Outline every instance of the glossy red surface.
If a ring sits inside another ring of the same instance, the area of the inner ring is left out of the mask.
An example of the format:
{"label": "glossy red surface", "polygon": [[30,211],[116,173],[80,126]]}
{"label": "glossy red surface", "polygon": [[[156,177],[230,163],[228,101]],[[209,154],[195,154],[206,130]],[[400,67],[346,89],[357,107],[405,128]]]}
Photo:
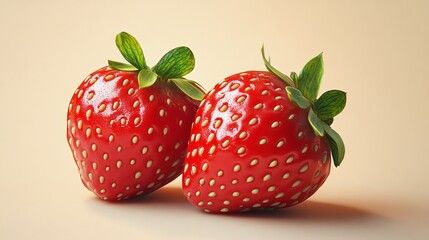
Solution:
{"label": "glossy red surface", "polygon": [[326,138],[316,137],[307,119],[308,111],[299,108],[289,100],[285,90],[286,83],[269,72],[252,71],[230,76],[215,86],[206,96],[197,112],[192,129],[183,176],[183,190],[189,201],[196,206],[210,212],[225,212],[244,211],[252,209],[289,207],[303,201],[312,195],[323,183],[329,175],[330,167],[330,153],[329,144]]}
{"label": "glossy red surface", "polygon": [[140,89],[138,85],[136,72],[126,72],[114,70],[106,67],[99,70],[88,76],[77,89],[71,99],[67,116],[67,137],[82,181],[85,186],[99,197],[106,200],[119,200],[151,192],[175,179],[181,172],[191,125],[195,112],[199,103],[189,98],[174,85],[164,82],[158,81],[151,87]]}

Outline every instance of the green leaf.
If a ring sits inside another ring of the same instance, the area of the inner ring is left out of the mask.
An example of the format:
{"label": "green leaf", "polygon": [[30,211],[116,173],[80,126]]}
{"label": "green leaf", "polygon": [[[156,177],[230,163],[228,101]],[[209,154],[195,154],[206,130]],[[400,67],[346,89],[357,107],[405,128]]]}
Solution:
{"label": "green leaf", "polygon": [[310,108],[308,118],[308,120],[314,131],[317,137],[318,136],[324,136],[325,130],[324,132],[324,128],[322,122],[313,110],[314,109]]}
{"label": "green leaf", "polygon": [[290,77],[296,85],[297,81],[298,83],[298,76],[296,72],[291,72]]}
{"label": "green leaf", "polygon": [[205,95],[204,91],[201,89],[200,88],[198,84],[194,84],[196,83],[193,81],[182,78],[172,78],[168,80],[170,80],[175,83],[177,87],[183,91],[184,93],[190,97],[195,100],[202,100]]}
{"label": "green leaf", "polygon": [[322,121],[324,122],[328,125],[330,126],[330,124],[331,126],[334,120],[333,118],[328,118],[330,119],[326,119]]}
{"label": "green leaf", "polygon": [[135,67],[140,70],[143,69],[148,69],[143,53],[141,46],[135,38],[129,34],[125,32],[122,32],[116,35],[116,44],[119,50],[123,56],[129,63]]}
{"label": "green leaf", "polygon": [[194,69],[195,63],[195,59],[193,54],[191,50],[187,47],[179,47],[171,50],[163,56],[153,69],[153,71],[163,78],[179,78],[189,73]]}
{"label": "green leaf", "polygon": [[303,95],[299,90],[294,87],[288,86],[285,88],[289,98],[294,104],[303,109],[307,109],[311,104],[310,103]]}
{"label": "green leaf", "polygon": [[108,60],[108,65],[113,69],[123,71],[137,71],[139,70],[135,67],[129,64],[118,62],[110,60]]}
{"label": "green leaf", "polygon": [[261,50],[264,63],[268,71],[272,72],[274,74],[280,78],[284,81],[290,86],[294,87],[295,85],[292,79],[275,68],[269,63],[271,62],[267,60],[265,56],[264,46],[262,46]]}
{"label": "green leaf", "polygon": [[139,71],[138,78],[139,87],[141,88],[145,88],[150,86],[154,84],[156,81],[158,77],[158,75],[152,71],[150,70],[143,69]]}
{"label": "green leaf", "polygon": [[331,128],[331,127],[324,123],[322,123],[324,129],[329,141],[334,164],[337,168],[340,165],[344,158],[345,154],[345,146],[343,141],[339,134]]}
{"label": "green leaf", "polygon": [[204,93],[205,95],[206,91],[205,88],[197,82],[193,80],[187,79],[186,80],[194,85],[200,89],[200,91]]}
{"label": "green leaf", "polygon": [[343,110],[346,104],[346,93],[342,91],[338,90],[330,90],[321,95],[317,101],[316,101],[314,106],[315,110],[320,118],[324,120],[335,117],[336,116]]}
{"label": "green leaf", "polygon": [[317,97],[320,85],[324,70],[323,65],[323,58],[322,53],[312,59],[305,65],[298,78],[297,87],[309,101],[313,102]]}

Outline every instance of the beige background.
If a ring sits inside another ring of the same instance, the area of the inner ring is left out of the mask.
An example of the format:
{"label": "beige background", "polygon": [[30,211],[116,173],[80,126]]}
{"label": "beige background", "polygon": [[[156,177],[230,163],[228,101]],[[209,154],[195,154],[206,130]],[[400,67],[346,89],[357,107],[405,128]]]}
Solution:
{"label": "beige background", "polygon": [[[428,188],[429,140],[427,93],[429,86],[429,1],[394,0],[390,1],[135,1],[34,1],[0,0],[0,235],[0,239],[151,239],[428,239],[429,193]],[[122,60],[114,44],[114,36],[121,31],[127,31],[136,36],[142,43],[148,63],[152,65],[168,50],[179,45],[187,45],[194,51],[197,61],[196,69],[189,76],[209,88],[228,75],[244,70],[263,69],[260,48],[263,42],[274,65],[288,73],[293,70],[299,71],[305,62],[320,52],[324,51],[325,69],[323,90],[338,88],[348,92],[348,106],[333,125],[346,141],[347,153],[342,166],[334,170],[326,183],[308,202],[291,209],[274,213],[225,216],[204,214],[189,205],[183,197],[177,180],[147,198],[116,204],[110,204],[99,201],[81,185],[65,136],[67,104],[74,90],[87,74],[105,65],[107,59]]]}

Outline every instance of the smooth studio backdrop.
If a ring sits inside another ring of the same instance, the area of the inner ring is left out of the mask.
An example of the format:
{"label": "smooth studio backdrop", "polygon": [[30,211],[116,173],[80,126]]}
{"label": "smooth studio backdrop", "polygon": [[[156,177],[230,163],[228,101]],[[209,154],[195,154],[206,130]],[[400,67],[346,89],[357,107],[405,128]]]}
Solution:
{"label": "smooth studio backdrop", "polygon": [[[224,239],[427,239],[429,215],[428,152],[429,140],[427,92],[429,87],[429,1],[408,0],[382,1],[254,1],[42,1],[0,0],[0,239]],[[114,43],[115,34],[125,30],[140,40],[149,65],[153,65],[167,51],[177,46],[188,45],[196,56],[196,68],[188,77],[196,80],[208,89],[227,76],[242,71],[264,69],[260,49],[263,43],[273,65],[287,73],[300,70],[305,63],[320,52],[324,52],[325,70],[321,91],[340,88],[348,93],[348,106],[336,120],[334,126],[346,142],[346,156],[342,166],[333,169],[325,185],[308,201],[294,208],[271,213],[255,213],[227,216],[202,213],[187,203],[180,190],[180,178],[150,196],[122,203],[107,203],[97,200],[81,183],[65,137],[67,108],[70,97],[86,75],[107,64],[107,59],[123,60]]]}

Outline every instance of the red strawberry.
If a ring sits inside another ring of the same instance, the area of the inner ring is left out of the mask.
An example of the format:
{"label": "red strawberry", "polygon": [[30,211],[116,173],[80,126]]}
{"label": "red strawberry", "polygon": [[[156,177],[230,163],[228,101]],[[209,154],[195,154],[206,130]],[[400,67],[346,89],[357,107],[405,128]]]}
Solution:
{"label": "red strawberry", "polygon": [[194,58],[192,52],[186,47],[180,47],[172,50],[165,55],[154,68],[150,69],[146,64],[140,45],[131,35],[123,32],[117,35],[116,40],[117,45],[122,54],[132,65],[109,61],[109,67],[104,67],[90,74],[77,89],[71,99],[68,110],[67,119],[67,137],[83,184],[100,198],[106,200],[120,200],[135,196],[149,193],[168,183],[176,178],[181,173],[192,121],[200,100],[204,94],[195,82],[181,78],[194,68]]}
{"label": "red strawberry", "polygon": [[289,207],[304,201],[316,192],[329,176],[331,153],[337,167],[344,157],[344,145],[338,134],[329,126],[332,122],[332,118],[342,111],[345,105],[346,96],[344,92],[336,90],[326,92],[318,100],[316,98],[323,71],[322,54],[316,57],[306,64],[299,76],[295,73],[291,74],[292,79],[281,73],[270,65],[266,60],[262,49],[264,60],[269,71],[249,71],[233,75],[218,83],[204,98],[197,112],[193,126],[183,173],[183,190],[189,201],[194,205],[208,212],[230,212]]}

